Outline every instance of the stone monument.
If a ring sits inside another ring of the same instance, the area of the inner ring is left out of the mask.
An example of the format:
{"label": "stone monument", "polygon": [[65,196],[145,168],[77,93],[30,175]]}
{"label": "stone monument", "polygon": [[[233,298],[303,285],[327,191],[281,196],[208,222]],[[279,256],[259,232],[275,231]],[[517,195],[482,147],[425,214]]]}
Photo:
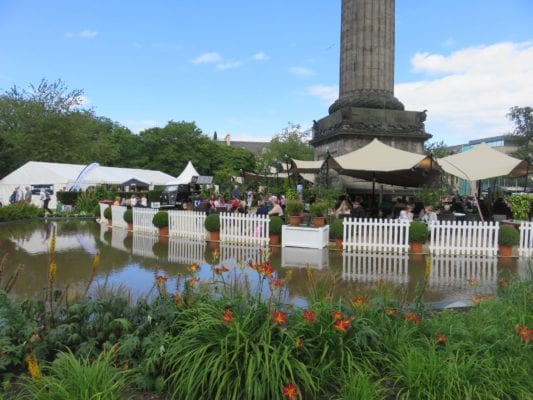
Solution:
{"label": "stone monument", "polygon": [[404,110],[404,106],[394,95],[394,47],[395,25],[395,0],[342,0],[341,43],[339,97],[329,108],[329,115],[313,123],[313,137],[311,143],[315,149],[315,158],[319,160],[326,158],[328,153],[334,156],[345,154],[364,146],[376,138],[387,144],[400,149],[422,154],[424,142],[432,136],[425,131],[426,110],[420,112]]}

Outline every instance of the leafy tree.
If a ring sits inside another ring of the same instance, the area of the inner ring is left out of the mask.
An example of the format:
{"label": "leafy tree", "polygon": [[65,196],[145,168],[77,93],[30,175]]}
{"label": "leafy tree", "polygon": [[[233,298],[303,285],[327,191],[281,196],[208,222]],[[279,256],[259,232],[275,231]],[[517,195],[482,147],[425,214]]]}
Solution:
{"label": "leafy tree", "polygon": [[533,108],[528,106],[522,107],[515,106],[511,108],[507,116],[515,125],[514,129],[511,133],[513,137],[513,140],[519,148],[513,155],[519,158],[525,159],[529,154],[533,152]]}
{"label": "leafy tree", "polygon": [[450,155],[450,153],[444,141],[436,141],[434,142],[430,142],[424,145],[424,152],[426,155],[430,155],[434,157],[435,158],[443,158],[449,155]]}
{"label": "leafy tree", "polygon": [[301,126],[297,124],[290,124],[278,134],[273,137],[270,143],[267,147],[263,157],[272,165],[275,160],[284,161],[286,155],[291,158],[303,160],[313,160],[314,156],[314,149],[310,146],[308,142],[310,135],[310,131],[302,131]]}

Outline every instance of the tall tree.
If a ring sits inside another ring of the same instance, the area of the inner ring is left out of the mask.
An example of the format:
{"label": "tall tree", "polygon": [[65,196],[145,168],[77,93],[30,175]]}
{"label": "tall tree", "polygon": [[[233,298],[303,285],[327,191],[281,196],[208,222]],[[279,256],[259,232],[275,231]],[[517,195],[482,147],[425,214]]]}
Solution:
{"label": "tall tree", "polygon": [[262,164],[274,165],[275,161],[284,162],[285,160],[285,156],[296,159],[305,160],[313,160],[314,156],[314,150],[309,144],[310,131],[303,131],[300,125],[289,123],[287,127],[283,129],[280,133],[274,136],[264,152],[260,157],[262,160],[258,161]]}
{"label": "tall tree", "polygon": [[514,141],[518,147],[517,151],[512,155],[524,159],[533,153],[533,108],[528,106],[522,107],[515,106],[511,108],[507,116],[515,125],[514,129],[511,133]]}

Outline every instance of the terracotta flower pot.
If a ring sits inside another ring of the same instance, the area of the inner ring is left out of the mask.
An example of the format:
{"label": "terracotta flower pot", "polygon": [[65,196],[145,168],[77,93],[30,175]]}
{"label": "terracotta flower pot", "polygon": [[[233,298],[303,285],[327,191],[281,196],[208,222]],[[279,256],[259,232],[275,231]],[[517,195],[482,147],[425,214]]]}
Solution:
{"label": "terracotta flower pot", "polygon": [[110,227],[112,227],[112,219],[107,219],[108,225]]}
{"label": "terracotta flower pot", "polygon": [[321,227],[325,226],[326,217],[313,217],[313,225],[316,227]]}
{"label": "terracotta flower pot", "polygon": [[499,256],[502,257],[512,257],[512,247],[510,246],[500,245],[499,248]]}
{"label": "terracotta flower pot", "polygon": [[334,238],[336,250],[342,250],[343,246],[343,239],[341,238]]}
{"label": "terracotta flower pot", "polygon": [[294,226],[299,226],[301,223],[301,216],[297,215],[292,215],[288,216],[289,225]]}
{"label": "terracotta flower pot", "polygon": [[133,223],[128,223],[128,231],[133,231]]}
{"label": "terracotta flower pot", "polygon": [[418,242],[411,242],[410,245],[410,249],[411,253],[417,253],[419,254],[423,252],[423,245],[425,244]]}
{"label": "terracotta flower pot", "polygon": [[280,234],[270,234],[270,244],[273,245],[279,245],[280,241]]}
{"label": "terracotta flower pot", "polygon": [[210,241],[217,241],[217,243],[220,239],[220,232],[218,231],[213,231],[215,232],[210,232]]}

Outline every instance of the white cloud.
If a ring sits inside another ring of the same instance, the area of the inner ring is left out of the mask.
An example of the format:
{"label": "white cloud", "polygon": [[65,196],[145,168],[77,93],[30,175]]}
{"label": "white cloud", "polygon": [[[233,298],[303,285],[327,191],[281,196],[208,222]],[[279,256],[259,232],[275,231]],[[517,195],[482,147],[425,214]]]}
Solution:
{"label": "white cloud", "polygon": [[289,70],[292,74],[303,77],[306,77],[315,75],[314,71],[304,67],[290,67]]}
{"label": "white cloud", "polygon": [[309,95],[318,97],[322,99],[329,104],[330,104],[337,100],[338,96],[338,86],[316,85],[306,88],[305,93]]}
{"label": "white cloud", "polygon": [[215,52],[208,52],[202,54],[198,56],[192,60],[192,63],[197,64],[201,64],[212,63],[221,62],[222,58],[219,53]]}
{"label": "white cloud", "polygon": [[242,62],[240,61],[235,61],[231,62],[223,63],[217,65],[217,69],[223,71],[221,70],[225,70],[234,69],[240,67],[242,64]]}
{"label": "white cloud", "polygon": [[76,33],[70,32],[65,33],[65,37],[68,39],[78,38],[87,39],[91,39],[95,38],[98,34],[98,32],[93,30],[85,29],[81,31]]}
{"label": "white cloud", "polygon": [[124,125],[128,127],[132,132],[137,134],[144,130],[156,127],[161,127],[162,125],[160,121],[154,120],[131,120],[125,122]]}
{"label": "white cloud", "polygon": [[261,51],[259,52],[258,52],[252,56],[252,59],[256,61],[264,61],[269,60],[270,57],[265,53]]}
{"label": "white cloud", "polygon": [[396,85],[395,91],[396,97],[405,104],[406,109],[415,110],[429,109],[426,124],[427,130],[440,140],[444,140],[448,144],[463,143],[472,139],[499,135],[507,133],[513,128],[506,115],[511,107],[531,105],[533,89],[533,42],[513,43],[508,42],[462,49],[449,55],[438,54],[418,53],[411,60],[414,71],[425,74],[428,79]]}

